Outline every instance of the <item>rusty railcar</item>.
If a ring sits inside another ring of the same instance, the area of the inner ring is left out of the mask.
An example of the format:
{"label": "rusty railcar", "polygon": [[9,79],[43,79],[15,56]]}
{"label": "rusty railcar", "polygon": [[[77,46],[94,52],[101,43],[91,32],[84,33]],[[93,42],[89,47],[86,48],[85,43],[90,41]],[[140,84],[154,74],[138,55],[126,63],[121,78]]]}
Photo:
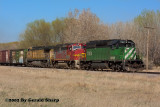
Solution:
{"label": "rusty railcar", "polygon": [[0,53],[0,64],[4,64],[9,65],[10,63],[10,50],[1,50]]}

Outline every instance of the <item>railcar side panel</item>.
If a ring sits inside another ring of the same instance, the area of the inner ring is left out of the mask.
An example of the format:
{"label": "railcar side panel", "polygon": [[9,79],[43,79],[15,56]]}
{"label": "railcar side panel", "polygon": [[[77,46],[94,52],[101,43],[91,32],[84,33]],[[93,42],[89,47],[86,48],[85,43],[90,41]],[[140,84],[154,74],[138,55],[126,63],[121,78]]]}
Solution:
{"label": "railcar side panel", "polygon": [[86,57],[87,59],[85,60],[89,61],[93,61],[91,60],[96,61],[96,60],[99,61],[106,61],[104,60],[111,61],[119,61],[124,59],[124,53],[123,55],[124,48],[121,48],[121,47],[117,49],[112,49],[109,47],[105,47],[107,48],[91,48],[87,49]]}
{"label": "railcar side panel", "polygon": [[60,60],[65,61],[66,60],[70,60],[70,55],[67,54],[67,50],[68,49],[64,50],[55,51],[54,55],[55,53],[55,60]]}
{"label": "railcar side panel", "polygon": [[44,50],[45,49],[40,49],[42,50],[29,50],[27,54],[27,58],[30,60],[42,60],[46,59],[48,55],[47,54],[49,53],[45,53]]}
{"label": "railcar side panel", "polygon": [[27,49],[20,49],[18,50],[11,50],[10,53],[10,63],[15,64],[25,64],[26,62],[27,53]]}
{"label": "railcar side panel", "polygon": [[0,52],[0,63],[1,63],[5,64],[10,63],[10,50],[3,50],[1,51]]}

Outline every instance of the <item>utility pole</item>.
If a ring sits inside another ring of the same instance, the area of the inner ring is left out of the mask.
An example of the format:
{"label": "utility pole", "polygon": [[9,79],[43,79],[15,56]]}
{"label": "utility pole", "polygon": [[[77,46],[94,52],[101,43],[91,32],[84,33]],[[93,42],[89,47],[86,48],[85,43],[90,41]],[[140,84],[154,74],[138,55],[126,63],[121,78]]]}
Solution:
{"label": "utility pole", "polygon": [[155,29],[151,27],[143,27],[148,29],[147,42],[147,52],[146,59],[147,57],[146,62],[146,70],[148,73],[148,61],[149,57],[148,59],[149,53],[149,45],[150,33],[150,29]]}

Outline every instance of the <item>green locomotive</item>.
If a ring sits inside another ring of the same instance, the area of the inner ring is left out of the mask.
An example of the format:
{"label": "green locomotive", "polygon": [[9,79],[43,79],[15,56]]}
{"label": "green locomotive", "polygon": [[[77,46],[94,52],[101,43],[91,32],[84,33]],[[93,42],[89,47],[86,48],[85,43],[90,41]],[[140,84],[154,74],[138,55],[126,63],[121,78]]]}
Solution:
{"label": "green locomotive", "polygon": [[110,68],[111,69],[115,71],[134,71],[138,69],[143,67],[143,63],[139,56],[136,53],[135,43],[131,40],[123,40],[117,39],[114,39],[110,40],[99,40],[91,41],[86,44],[86,61],[82,61],[82,67],[86,68],[87,69],[95,69],[93,70],[101,69],[101,70]]}

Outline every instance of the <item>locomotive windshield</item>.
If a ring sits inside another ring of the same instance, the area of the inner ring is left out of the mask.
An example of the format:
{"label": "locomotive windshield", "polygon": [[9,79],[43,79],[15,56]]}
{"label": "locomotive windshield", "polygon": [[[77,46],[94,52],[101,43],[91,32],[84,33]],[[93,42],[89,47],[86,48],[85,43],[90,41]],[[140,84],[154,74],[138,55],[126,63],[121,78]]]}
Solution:
{"label": "locomotive windshield", "polygon": [[119,44],[120,47],[135,47],[135,43],[133,41],[129,40],[125,41],[127,40],[121,40]]}
{"label": "locomotive windshield", "polygon": [[81,46],[73,46],[73,50],[81,49]]}

